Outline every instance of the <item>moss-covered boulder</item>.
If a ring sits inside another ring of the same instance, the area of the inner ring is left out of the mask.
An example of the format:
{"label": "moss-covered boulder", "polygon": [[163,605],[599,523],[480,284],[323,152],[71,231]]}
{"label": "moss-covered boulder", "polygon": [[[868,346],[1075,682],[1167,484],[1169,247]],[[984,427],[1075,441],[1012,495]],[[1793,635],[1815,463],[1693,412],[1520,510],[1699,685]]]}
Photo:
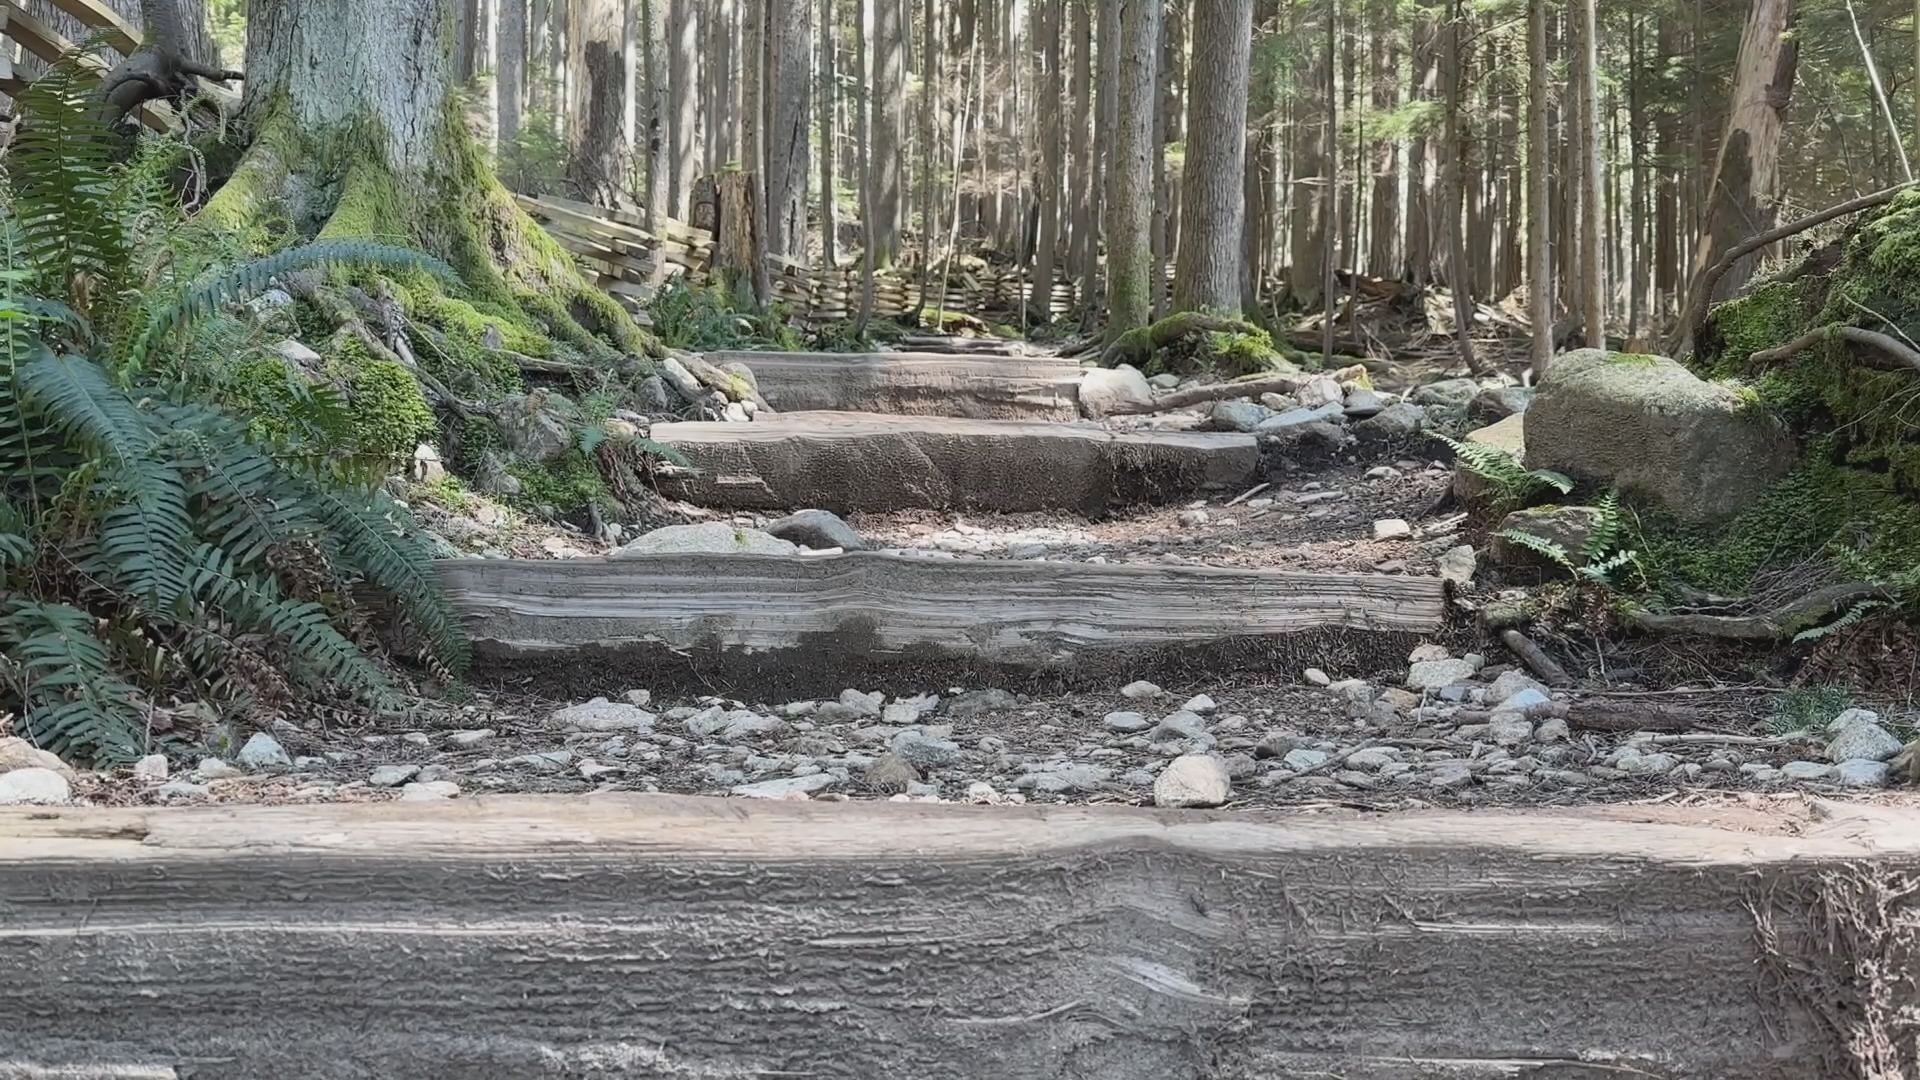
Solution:
{"label": "moss-covered boulder", "polygon": [[1763,496],[1769,487],[1792,469],[1797,458],[1796,444],[1784,425],[1749,394],[1704,380],[1668,358],[1579,349],[1554,361],[1523,419],[1526,466],[1554,470],[1660,504],[1684,521],[1700,523],[1729,519]]}

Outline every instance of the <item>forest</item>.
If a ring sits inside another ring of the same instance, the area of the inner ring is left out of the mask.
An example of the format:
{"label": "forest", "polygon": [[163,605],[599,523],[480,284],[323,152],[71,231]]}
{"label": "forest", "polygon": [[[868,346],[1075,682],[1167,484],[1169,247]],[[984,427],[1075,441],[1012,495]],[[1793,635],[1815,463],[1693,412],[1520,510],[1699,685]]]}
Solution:
{"label": "forest", "polygon": [[[0,710],[38,746],[103,761],[131,761],[202,700],[275,716],[318,686],[344,702],[462,683],[469,646],[435,560],[458,553],[417,517],[487,498],[559,532],[553,544],[614,545],[686,515],[659,494],[697,466],[649,431],[655,421],[750,421],[767,401],[723,351],[1033,350],[1166,378],[1182,388],[1135,413],[1297,387],[1300,372],[1336,372],[1346,386],[1404,368],[1530,389],[1571,348],[1670,355],[1793,426],[1873,509],[1872,580],[1905,574],[1907,494],[1920,477],[1905,369],[1916,368],[1911,138],[1920,135],[1920,30],[1910,9],[1874,0],[1447,0],[1441,3],[1314,0],[30,0],[6,7],[5,377],[0,382]],[[1855,620],[1893,595],[1878,583],[1827,608]],[[1741,574],[1693,565],[1692,581],[1751,579],[1765,559],[1744,553]]]}

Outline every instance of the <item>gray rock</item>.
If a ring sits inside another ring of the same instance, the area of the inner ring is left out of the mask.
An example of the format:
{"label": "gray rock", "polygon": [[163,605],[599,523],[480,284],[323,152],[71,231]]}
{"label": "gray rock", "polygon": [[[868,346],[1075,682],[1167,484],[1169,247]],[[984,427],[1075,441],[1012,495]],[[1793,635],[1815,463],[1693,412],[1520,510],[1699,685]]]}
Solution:
{"label": "gray rock", "polygon": [[1418,405],[1400,401],[1385,408],[1373,416],[1357,423],[1354,428],[1356,435],[1373,442],[1398,442],[1410,439],[1422,431],[1426,423],[1426,411]]}
{"label": "gray rock", "polygon": [[1478,424],[1490,425],[1508,417],[1525,412],[1532,402],[1535,392],[1532,388],[1519,386],[1482,389],[1467,405],[1467,416]]}
{"label": "gray rock", "polygon": [[1201,694],[1193,697],[1180,707],[1180,711],[1198,714],[1203,716],[1208,715],[1216,711],[1218,707],[1215,701],[1209,695]]}
{"label": "gray rock", "polygon": [[916,731],[903,731],[894,736],[891,743],[891,749],[893,753],[917,768],[925,770],[945,767],[957,763],[960,759],[961,751],[958,744],[949,740],[933,738]]}
{"label": "gray rock", "polygon": [[151,782],[160,782],[168,780],[170,769],[168,759],[162,754],[150,754],[139,759],[132,768],[132,775],[135,780]]}
{"label": "gray rock", "polygon": [[1379,394],[1372,390],[1364,388],[1355,388],[1345,395],[1344,412],[1347,418],[1354,420],[1363,420],[1376,415],[1386,408],[1387,403]]}
{"label": "gray rock", "polygon": [[658,375],[648,375],[635,387],[635,401],[640,410],[649,414],[664,414],[674,411],[674,404],[665,381]]}
{"label": "gray rock", "polygon": [[1083,415],[1091,419],[1102,419],[1128,407],[1142,408],[1153,404],[1153,387],[1141,372],[1131,366],[1122,364],[1114,368],[1090,368],[1082,376],[1078,387],[1080,408]]}
{"label": "gray rock", "polygon": [[1481,391],[1479,383],[1471,378],[1462,377],[1437,381],[1416,388],[1408,397],[1414,405],[1431,406],[1463,411]]}
{"label": "gray rock", "polygon": [[1008,691],[997,689],[984,689],[965,692],[954,697],[947,705],[946,712],[948,716],[960,719],[968,719],[1017,709],[1020,703],[1018,697]]}
{"label": "gray rock", "polygon": [[1457,587],[1463,587],[1471,583],[1477,569],[1477,560],[1475,550],[1471,545],[1461,545],[1449,549],[1437,559],[1437,573],[1441,578]]}
{"label": "gray rock", "polygon": [[783,799],[793,797],[797,794],[808,794],[830,787],[835,781],[831,774],[817,773],[812,775],[786,777],[733,786],[730,790],[736,796],[761,799]]}
{"label": "gray rock", "polygon": [[1178,375],[1167,373],[1159,373],[1146,380],[1152,389],[1164,391],[1178,388],[1182,380]]}
{"label": "gray rock", "polygon": [[1848,708],[1837,714],[1826,726],[1827,734],[1836,734],[1848,727],[1860,722],[1879,724],[1881,720],[1879,713],[1863,708]]}
{"label": "gray rock", "polygon": [[1557,717],[1544,720],[1537,725],[1533,737],[1539,742],[1562,742],[1570,739],[1570,729],[1566,720]]}
{"label": "gray rock", "polygon": [[447,740],[450,745],[459,748],[470,748],[478,745],[492,738],[496,733],[491,729],[478,729],[474,730],[455,731],[448,736]]}
{"label": "gray rock", "polygon": [[415,778],[420,771],[419,766],[408,764],[381,765],[373,769],[368,778],[368,783],[375,788],[391,788],[400,786]]}
{"label": "gray rock", "polygon": [[1489,702],[1504,702],[1523,691],[1532,690],[1545,694],[1548,690],[1545,686],[1522,671],[1515,669],[1503,673],[1495,679],[1487,691],[1486,697]]}
{"label": "gray rock", "polygon": [[1752,504],[1795,465],[1798,453],[1792,436],[1769,410],[1753,407],[1732,388],[1702,380],[1673,360],[1583,349],[1555,358],[1524,417],[1525,460],[1528,467],[1551,469],[1660,503],[1685,522],[1704,524],[1725,520]]}
{"label": "gray rock", "polygon": [[1255,433],[1262,435],[1276,434],[1291,429],[1322,422],[1332,423],[1344,418],[1344,410],[1341,404],[1330,402],[1319,406],[1294,408],[1265,419],[1256,426]]}
{"label": "gray rock", "polygon": [[701,403],[707,397],[707,391],[685,366],[673,357],[669,356],[657,362],[656,367],[667,385],[683,402],[689,405]]}
{"label": "gray rock", "polygon": [[796,554],[799,549],[795,544],[762,531],[719,522],[707,522],[696,524],[667,526],[642,535],[613,552],[611,558],[618,559],[661,553],[720,553],[782,555]]}
{"label": "gray rock", "polygon": [[54,805],[66,803],[71,799],[71,786],[66,778],[55,770],[36,766],[12,770],[0,775],[0,805]]}
{"label": "gray rock", "polygon": [[264,732],[256,732],[246,742],[236,756],[239,764],[252,769],[264,769],[291,766],[292,762],[287,752],[274,737]]}
{"label": "gray rock", "polygon": [[1872,721],[1857,721],[1842,729],[1827,745],[1827,756],[1830,761],[1841,762],[1854,760],[1887,761],[1897,755],[1903,747],[1900,740]]}
{"label": "gray rock", "polygon": [[1154,782],[1154,805],[1165,808],[1203,808],[1220,806],[1231,797],[1232,780],[1228,766],[1218,756],[1193,754],[1175,758]]}
{"label": "gray rock", "polygon": [[70,780],[75,777],[73,770],[56,755],[38,747],[19,737],[0,738],[0,773],[26,768],[45,768],[56,772]]}
{"label": "gray rock", "polygon": [[875,793],[892,794],[906,792],[911,785],[921,782],[922,776],[916,768],[897,754],[887,753],[876,758],[867,768],[863,777],[864,784]]}
{"label": "gray rock", "polygon": [[1789,780],[1808,781],[1817,781],[1829,779],[1834,773],[1833,767],[1825,763],[1803,760],[1795,760],[1787,763],[1779,769],[1780,774]]}
{"label": "gray rock", "polygon": [[1262,759],[1283,758],[1303,741],[1300,736],[1292,733],[1275,731],[1267,733],[1255,747],[1255,758]]}
{"label": "gray rock", "polygon": [[1323,405],[1341,403],[1345,397],[1345,393],[1336,379],[1323,375],[1310,377],[1295,393],[1302,406],[1310,408],[1317,408]]}
{"label": "gray rock", "polygon": [[1850,759],[1839,762],[1835,768],[1835,778],[1842,786],[1853,787],[1874,788],[1887,787],[1892,769],[1885,761],[1866,759]]}
{"label": "gray rock", "polygon": [[1378,771],[1398,761],[1398,751],[1390,747],[1366,747],[1349,753],[1344,763],[1348,768],[1357,770]]}
{"label": "gray rock", "polygon": [[765,528],[768,534],[801,547],[819,550],[837,548],[847,551],[864,551],[868,547],[861,535],[839,516],[826,510],[809,509],[799,511],[771,523]]}
{"label": "gray rock", "polygon": [[1182,710],[1171,713],[1161,719],[1155,727],[1150,737],[1153,742],[1164,742],[1179,739],[1196,739],[1206,734],[1204,720],[1198,714]]}
{"label": "gray rock", "polygon": [[1269,419],[1275,414],[1264,406],[1243,400],[1229,399],[1215,403],[1209,414],[1208,425],[1214,431],[1250,433],[1255,431],[1261,423]]}
{"label": "gray rock", "polygon": [[400,801],[417,802],[433,802],[449,800],[458,797],[461,793],[461,788],[458,783],[448,780],[410,782],[400,789]]}
{"label": "gray rock", "polygon": [[504,498],[520,495],[523,483],[508,471],[505,464],[498,455],[491,451],[482,452],[474,472],[473,482],[476,490],[484,494]]}
{"label": "gray rock", "polygon": [[211,789],[205,785],[194,783],[185,779],[176,779],[165,784],[156,790],[157,797],[164,801],[185,800],[203,798],[210,794]]}
{"label": "gray rock", "polygon": [[1419,691],[1432,691],[1470,680],[1477,672],[1478,666],[1464,659],[1421,660],[1411,664],[1406,681],[1408,688]]}
{"label": "gray rock", "polygon": [[1155,774],[1149,770],[1142,768],[1127,771],[1118,777],[1118,782],[1131,787],[1151,787],[1155,781]]}
{"label": "gray rock", "polygon": [[1108,730],[1130,734],[1145,731],[1153,726],[1153,722],[1138,712],[1124,711],[1109,712],[1103,719],[1103,724]]}
{"label": "gray rock", "polygon": [[574,447],[575,439],[570,420],[576,412],[564,396],[545,390],[537,390],[530,393],[509,395],[496,404],[496,426],[507,449],[521,459],[534,462],[548,462],[558,459]]}
{"label": "gray rock", "polygon": [[1505,534],[1512,532],[1522,533],[1558,546],[1576,565],[1581,559],[1581,552],[1603,517],[1599,508],[1586,506],[1551,506],[1517,510],[1505,515],[1494,533],[1489,553],[1496,563],[1509,566],[1527,566],[1559,570],[1558,564],[1544,555],[1507,539]]}
{"label": "gray rock", "polygon": [[1284,766],[1297,772],[1313,769],[1325,764],[1332,756],[1326,752],[1314,749],[1298,748],[1286,753],[1282,760]]}
{"label": "gray rock", "polygon": [[219,757],[208,757],[201,760],[197,765],[192,774],[196,780],[205,781],[231,778],[245,775],[245,771]]}
{"label": "gray rock", "polygon": [[1465,787],[1472,783],[1473,775],[1471,767],[1468,763],[1459,761],[1445,761],[1439,763],[1430,771],[1424,777],[1427,784],[1437,789],[1450,790]]}
{"label": "gray rock", "polygon": [[1677,759],[1671,754],[1661,752],[1645,753],[1632,749],[1622,751],[1616,756],[1613,767],[1621,772],[1631,775],[1656,776],[1665,775],[1673,770],[1678,763]]}
{"label": "gray rock", "polygon": [[567,770],[573,764],[574,756],[572,752],[563,750],[521,755],[507,760],[506,765],[521,767],[545,774],[556,774]]}
{"label": "gray rock", "polygon": [[[549,715],[548,723],[559,730],[574,732],[602,732],[647,731],[652,729],[656,719],[655,715],[630,704],[610,701],[602,696],[589,701],[557,710]],[[455,745],[470,746],[482,739],[475,738]]]}
{"label": "gray rock", "polygon": [[686,720],[686,731],[697,739],[716,737],[729,742],[759,737],[783,734],[789,730],[789,725],[779,718],[761,715],[750,710],[723,710],[716,706]]}
{"label": "gray rock", "polygon": [[1534,726],[1523,713],[1501,711],[1492,714],[1487,725],[1487,737],[1500,746],[1514,746],[1525,742],[1534,736]]}
{"label": "gray rock", "polygon": [[1130,683],[1121,688],[1120,694],[1131,701],[1147,700],[1160,697],[1164,692],[1160,687],[1150,682],[1142,680]]}

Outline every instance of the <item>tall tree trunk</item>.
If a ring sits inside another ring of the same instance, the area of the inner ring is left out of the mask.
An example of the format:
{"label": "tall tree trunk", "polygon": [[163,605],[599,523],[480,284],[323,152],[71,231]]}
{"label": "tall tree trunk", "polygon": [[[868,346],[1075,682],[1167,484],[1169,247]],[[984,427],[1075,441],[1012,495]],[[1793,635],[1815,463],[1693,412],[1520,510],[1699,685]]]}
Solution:
{"label": "tall tree trunk", "polygon": [[647,186],[645,204],[649,220],[662,215],[670,215],[671,167],[669,117],[672,102],[668,54],[670,32],[668,7],[671,0],[644,0],[643,18],[637,25],[645,34],[645,39],[639,43],[643,57],[644,114],[640,128],[644,139]]}
{"label": "tall tree trunk", "polygon": [[1194,13],[1192,83],[1188,97],[1187,142],[1182,183],[1185,236],[1177,254],[1174,305],[1177,310],[1238,311],[1241,305],[1241,264],[1245,207],[1244,177],[1253,11],[1253,0],[1208,0],[1197,5]]}
{"label": "tall tree trunk", "polygon": [[1152,300],[1155,319],[1163,317],[1168,311],[1168,269],[1174,250],[1172,230],[1175,208],[1172,179],[1166,160],[1170,145],[1178,141],[1181,83],[1185,47],[1186,7],[1184,0],[1171,0],[1163,9],[1156,73],[1156,106],[1153,141],[1154,201],[1151,226],[1153,251]]}
{"label": "tall tree trunk", "polygon": [[700,93],[697,84],[697,59],[699,51],[701,6],[698,0],[653,0],[671,5],[668,33],[668,81],[671,97],[667,108],[668,174],[667,214],[683,220],[688,216],[690,195],[699,171],[695,138],[699,122]]}
{"label": "tall tree trunk", "polygon": [[1471,371],[1480,371],[1472,337],[1474,305],[1471,290],[1472,275],[1466,266],[1462,221],[1462,168],[1459,123],[1463,95],[1460,44],[1464,17],[1463,0],[1452,0],[1446,24],[1442,30],[1441,79],[1444,89],[1443,126],[1441,159],[1440,228],[1445,238],[1448,285],[1452,292],[1458,354],[1462,363]]}
{"label": "tall tree trunk", "polygon": [[1112,172],[1107,218],[1109,296],[1106,337],[1109,342],[1127,331],[1148,325],[1151,315],[1151,230],[1153,126],[1155,74],[1161,16],[1161,0],[1121,0],[1118,22],[1118,77],[1115,96],[1115,138],[1110,164]]}
{"label": "tall tree trunk", "polygon": [[[1368,270],[1374,275],[1391,278],[1401,273],[1401,253],[1399,147],[1395,136],[1375,137],[1372,158],[1372,189],[1369,228]],[[1371,44],[1371,105],[1378,124],[1399,108],[1399,63],[1394,8],[1389,0],[1375,0],[1372,17],[1374,31]]]}
{"label": "tall tree trunk", "polygon": [[1602,163],[1602,134],[1599,92],[1598,34],[1595,0],[1573,0],[1574,34],[1576,45],[1579,121],[1578,149],[1581,219],[1578,252],[1583,291],[1582,324],[1585,341],[1591,347],[1606,348],[1607,294],[1604,258],[1604,208],[1601,201]]}
{"label": "tall tree trunk", "polygon": [[903,203],[905,64],[907,31],[900,0],[878,0],[873,10],[872,72],[869,79],[873,177],[874,246],[877,267],[893,266],[900,254]]}
{"label": "tall tree trunk", "polygon": [[495,60],[496,82],[495,139],[500,146],[512,145],[519,136],[526,95],[527,0],[499,0],[499,21]]}
{"label": "tall tree trunk", "polygon": [[807,249],[807,186],[810,173],[810,114],[812,75],[811,0],[766,0],[768,7],[763,112],[763,144],[767,216],[765,230],[769,254],[786,258],[804,259]]}
{"label": "tall tree trunk", "polygon": [[1550,241],[1550,154],[1547,117],[1550,108],[1547,45],[1548,0],[1529,0],[1527,21],[1529,74],[1527,112],[1528,127],[1527,180],[1528,266],[1528,311],[1531,328],[1529,358],[1537,377],[1545,374],[1554,353],[1553,264]]}
{"label": "tall tree trunk", "polygon": [[921,0],[922,32],[919,60],[921,80],[919,130],[917,135],[918,149],[917,187],[920,194],[920,217],[919,294],[915,318],[924,309],[928,293],[928,283],[933,257],[933,240],[937,227],[937,177],[935,166],[938,100],[943,81],[941,62],[944,51],[940,48],[935,0]]}
{"label": "tall tree trunk", "polygon": [[1068,273],[1074,280],[1075,299],[1083,320],[1090,316],[1098,245],[1094,210],[1099,173],[1099,155],[1094,152],[1091,131],[1094,109],[1092,82],[1092,0],[1066,0],[1072,12],[1071,42],[1073,50],[1072,101],[1069,117],[1071,125],[1071,167],[1067,173],[1072,211]]}
{"label": "tall tree trunk", "polygon": [[1097,42],[1097,75],[1095,79],[1095,151],[1092,156],[1096,171],[1092,181],[1091,218],[1100,234],[1087,245],[1081,277],[1088,301],[1085,307],[1086,317],[1091,321],[1105,310],[1104,283],[1100,276],[1100,258],[1104,244],[1111,245],[1107,214],[1115,172],[1113,150],[1116,145],[1118,122],[1116,108],[1119,73],[1121,0],[1088,0],[1098,5]]}
{"label": "tall tree trunk", "polygon": [[[1415,130],[1408,154],[1407,213],[1405,235],[1406,269],[1404,279],[1423,289],[1432,279],[1434,236],[1433,186],[1436,176],[1434,147],[1428,133],[1430,121],[1423,117]],[[1428,103],[1437,101],[1438,75],[1437,59],[1439,18],[1435,8],[1422,5],[1416,8],[1413,30],[1413,80],[1410,97],[1415,102]]]}
{"label": "tall tree trunk", "polygon": [[[1658,174],[1653,221],[1654,242],[1653,287],[1657,298],[1656,309],[1663,314],[1671,308],[1679,288],[1681,243],[1679,234],[1681,190],[1680,174],[1682,146],[1680,135],[1680,115],[1670,96],[1678,91],[1675,81],[1663,74],[1656,84],[1661,103],[1657,105],[1654,118],[1654,158]],[[1656,40],[1656,55],[1664,61],[1679,54],[1679,31],[1675,19],[1663,14],[1659,18]]]}
{"label": "tall tree trunk", "polygon": [[1051,321],[1053,287],[1059,243],[1060,195],[1064,159],[1062,103],[1063,86],[1062,13],[1063,0],[1039,0],[1045,63],[1044,84],[1036,89],[1041,132],[1040,171],[1038,181],[1039,230],[1030,304],[1040,322]]}
{"label": "tall tree trunk", "polygon": [[[1246,123],[1250,133],[1242,171],[1243,219],[1240,244],[1240,303],[1242,314],[1261,323],[1266,321],[1262,292],[1268,274],[1273,246],[1272,235],[1276,214],[1276,186],[1279,176],[1277,155],[1281,73],[1277,65],[1264,65],[1264,70],[1254,70],[1251,65]],[[1253,32],[1255,40],[1276,36],[1281,10],[1279,0],[1257,0]]]}
{"label": "tall tree trunk", "polygon": [[894,0],[859,0],[861,10],[856,13],[854,67],[856,73],[854,135],[858,163],[861,229],[862,235],[861,292],[855,326],[855,335],[863,335],[873,315],[877,248],[874,174],[869,101],[871,86],[869,78],[870,65],[867,28],[873,24],[874,4],[888,5]]}
{"label": "tall tree trunk", "polygon": [[621,127],[625,84],[622,59],[623,33],[621,0],[578,0],[568,60],[576,80],[570,104],[568,179],[581,199],[605,206],[614,206],[627,191],[630,156]]}
{"label": "tall tree trunk", "polygon": [[1287,296],[1302,311],[1318,311],[1325,297],[1324,280],[1333,254],[1328,250],[1329,220],[1338,198],[1330,183],[1335,143],[1327,122],[1331,100],[1329,89],[1333,70],[1320,44],[1325,35],[1329,13],[1324,7],[1302,29],[1311,28],[1311,37],[1301,34],[1302,47],[1311,48],[1311,58],[1300,64],[1293,98],[1294,120],[1289,151],[1292,185]]}
{"label": "tall tree trunk", "polygon": [[[1790,35],[1794,14],[1794,0],[1752,0],[1740,45],[1727,124],[1708,187],[1705,215],[1693,262],[1694,273],[1687,292],[1690,298],[1698,288],[1701,276],[1731,248],[1749,236],[1773,226],[1781,129],[1796,70],[1797,43]],[[1758,259],[1757,253],[1739,260],[1716,284],[1710,299],[1718,301],[1732,295],[1750,278]]]}
{"label": "tall tree trunk", "polygon": [[836,56],[838,37],[834,0],[820,0],[819,43],[819,73],[817,113],[820,162],[820,206],[822,261],[829,270],[837,269],[838,226],[835,169],[835,121],[838,97],[837,87]]}

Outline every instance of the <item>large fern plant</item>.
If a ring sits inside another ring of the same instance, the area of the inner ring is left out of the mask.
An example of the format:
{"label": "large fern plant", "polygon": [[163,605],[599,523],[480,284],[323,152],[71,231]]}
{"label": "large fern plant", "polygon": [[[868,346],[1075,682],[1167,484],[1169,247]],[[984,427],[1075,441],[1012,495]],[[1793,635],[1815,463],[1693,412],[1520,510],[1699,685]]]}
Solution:
{"label": "large fern plant", "polygon": [[149,359],[189,336],[193,325],[298,269],[341,263],[370,263],[450,276],[444,265],[408,250],[362,243],[307,245],[261,260],[156,282],[131,280],[141,236],[151,233],[150,192],[109,159],[107,133],[92,116],[98,81],[72,61],[56,65],[18,98],[23,133],[6,162],[8,187],[0,204],[0,724],[11,713],[19,733],[61,755],[109,763],[149,751],[154,703],[171,694],[273,708],[279,699],[320,690],[377,699],[393,692],[390,670],[373,653],[353,596],[369,587],[393,600],[431,668],[454,677],[465,664],[465,643],[410,519],[380,488],[355,485],[314,466],[309,447],[259,441],[246,423],[176,380],[163,387],[142,382]]}

